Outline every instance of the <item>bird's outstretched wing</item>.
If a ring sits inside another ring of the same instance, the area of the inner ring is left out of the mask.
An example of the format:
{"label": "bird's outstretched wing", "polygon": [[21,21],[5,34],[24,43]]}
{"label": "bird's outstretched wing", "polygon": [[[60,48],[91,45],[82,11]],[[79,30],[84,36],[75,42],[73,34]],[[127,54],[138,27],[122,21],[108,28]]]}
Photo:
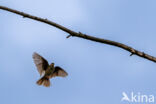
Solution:
{"label": "bird's outstretched wing", "polygon": [[41,76],[43,74],[49,65],[46,59],[45,59],[37,53],[35,51],[33,54],[33,59],[36,66],[38,70],[38,71],[40,74]]}
{"label": "bird's outstretched wing", "polygon": [[51,76],[50,77],[50,78],[58,76],[62,77],[66,77],[68,74],[65,70],[58,66],[57,67],[56,65],[55,70]]}

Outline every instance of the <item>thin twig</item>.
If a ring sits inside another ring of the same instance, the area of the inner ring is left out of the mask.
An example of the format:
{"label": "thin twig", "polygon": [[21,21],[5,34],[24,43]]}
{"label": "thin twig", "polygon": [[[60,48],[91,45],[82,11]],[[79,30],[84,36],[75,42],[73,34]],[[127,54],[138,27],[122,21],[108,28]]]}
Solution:
{"label": "thin twig", "polygon": [[73,35],[70,34],[65,38],[69,38]]}
{"label": "thin twig", "polygon": [[23,16],[23,18],[28,18],[38,21],[48,24],[57,28],[63,31],[68,33],[69,35],[66,37],[69,38],[71,36],[73,36],[89,40],[97,42],[111,45],[121,48],[130,52],[132,54],[129,56],[136,55],[149,60],[155,62],[156,62],[156,57],[154,57],[143,52],[137,50],[131,47],[121,43],[105,39],[103,39],[92,36],[87,35],[80,32],[78,32],[78,33],[71,30],[65,27],[54,22],[50,21],[47,19],[45,19],[38,17],[22,12],[21,12],[17,10],[12,9],[4,6],[0,6],[0,10],[1,9],[17,14]]}

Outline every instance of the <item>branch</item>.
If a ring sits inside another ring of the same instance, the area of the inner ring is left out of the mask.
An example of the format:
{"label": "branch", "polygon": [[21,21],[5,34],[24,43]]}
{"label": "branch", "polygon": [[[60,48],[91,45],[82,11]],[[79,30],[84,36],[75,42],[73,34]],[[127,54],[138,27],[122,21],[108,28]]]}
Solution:
{"label": "branch", "polygon": [[155,62],[156,62],[156,57],[154,57],[143,52],[137,50],[131,47],[121,43],[105,39],[103,39],[92,36],[87,35],[80,32],[78,32],[78,33],[71,30],[65,27],[58,24],[47,19],[42,18],[38,17],[22,12],[21,12],[17,10],[12,9],[4,6],[0,6],[0,9],[7,11],[23,16],[23,18],[28,18],[38,21],[48,24],[57,28],[69,34],[67,37],[68,38],[72,36],[73,36],[89,40],[101,43],[107,44],[121,48],[130,52],[131,53],[130,56],[135,55],[136,55],[149,60]]}

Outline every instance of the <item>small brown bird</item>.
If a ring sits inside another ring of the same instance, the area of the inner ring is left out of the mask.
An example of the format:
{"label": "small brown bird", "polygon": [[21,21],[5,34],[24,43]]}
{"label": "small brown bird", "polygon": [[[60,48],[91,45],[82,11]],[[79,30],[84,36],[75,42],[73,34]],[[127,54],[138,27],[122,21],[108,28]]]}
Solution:
{"label": "small brown bird", "polygon": [[36,83],[39,85],[44,85],[45,87],[49,87],[50,85],[50,78],[58,76],[62,77],[66,77],[68,74],[67,72],[60,67],[58,66],[54,67],[54,63],[52,63],[49,65],[47,60],[45,59],[37,53],[35,52],[34,51],[33,56],[34,62],[37,68],[39,73],[40,73],[40,76],[42,76]]}

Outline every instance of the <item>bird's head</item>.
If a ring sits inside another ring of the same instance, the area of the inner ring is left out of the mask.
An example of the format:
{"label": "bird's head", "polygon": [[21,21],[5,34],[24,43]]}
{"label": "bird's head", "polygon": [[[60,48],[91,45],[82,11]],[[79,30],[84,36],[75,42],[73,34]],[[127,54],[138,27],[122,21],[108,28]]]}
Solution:
{"label": "bird's head", "polygon": [[54,63],[51,63],[50,66],[53,67],[54,67]]}

